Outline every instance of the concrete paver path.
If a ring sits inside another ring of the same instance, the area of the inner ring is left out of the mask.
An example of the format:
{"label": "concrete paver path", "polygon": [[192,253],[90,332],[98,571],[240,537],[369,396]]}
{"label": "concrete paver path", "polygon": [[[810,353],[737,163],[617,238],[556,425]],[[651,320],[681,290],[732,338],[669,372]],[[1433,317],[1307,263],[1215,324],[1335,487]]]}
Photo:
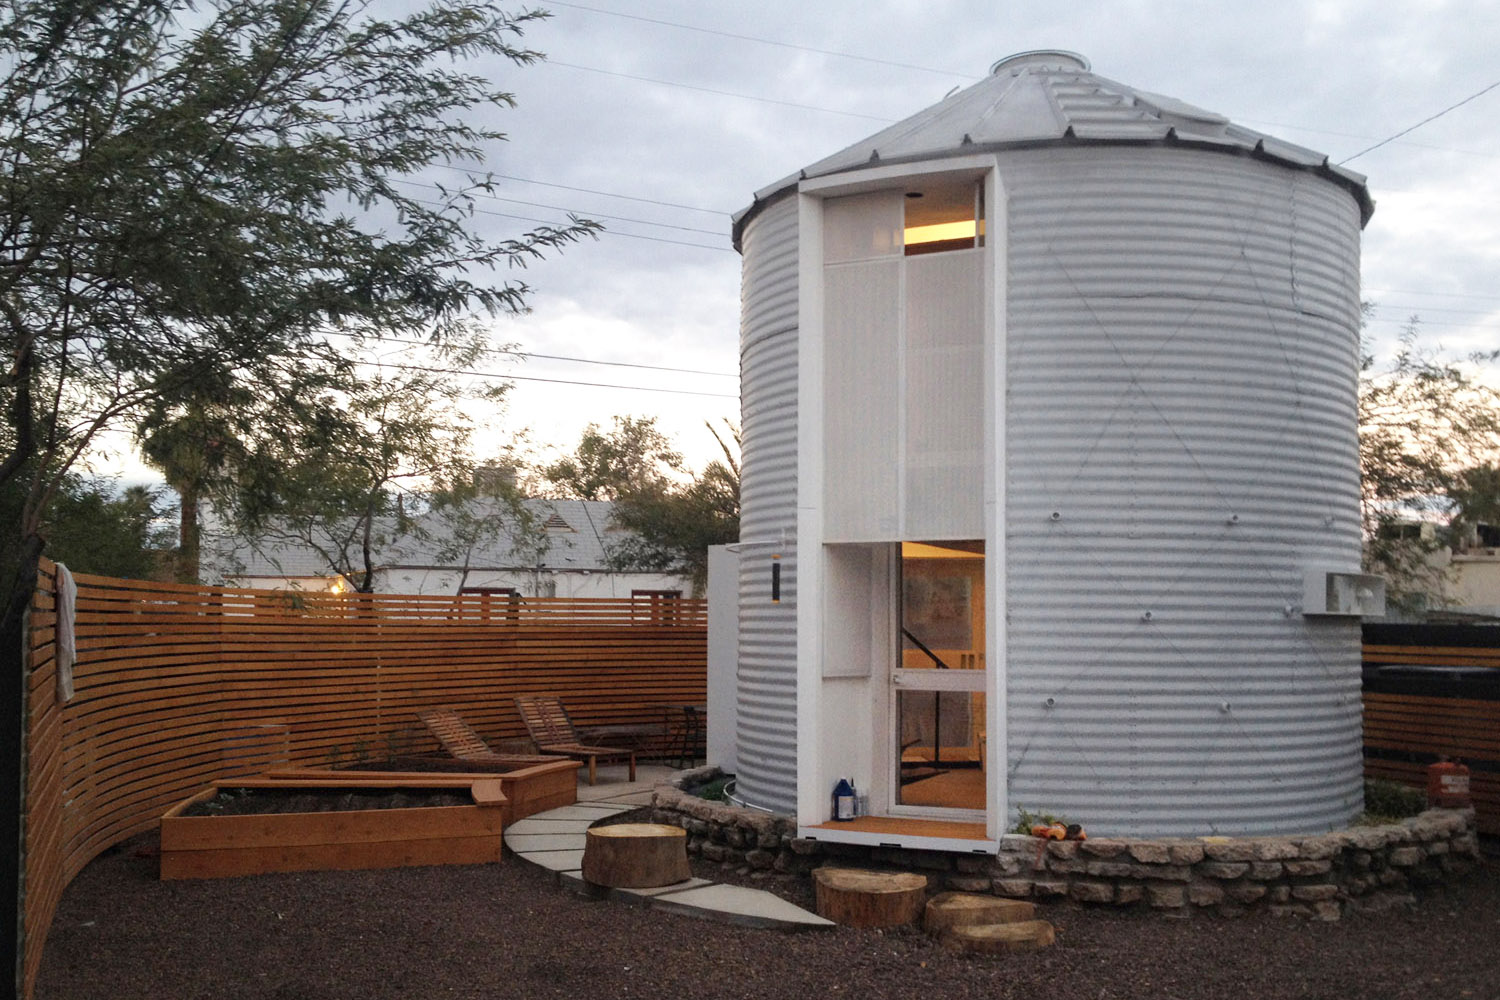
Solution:
{"label": "concrete paver path", "polygon": [[586,894],[625,903],[650,906],[670,912],[753,927],[793,929],[835,926],[831,922],[763,890],[693,878],[674,885],[643,889],[611,889],[586,882],[580,873],[587,828],[597,821],[650,803],[651,788],[672,771],[667,767],[643,764],[638,767],[637,781],[610,780],[614,768],[600,768],[600,784],[579,786],[579,803],[520,819],[504,831],[505,846],[517,857],[557,873],[562,883]]}

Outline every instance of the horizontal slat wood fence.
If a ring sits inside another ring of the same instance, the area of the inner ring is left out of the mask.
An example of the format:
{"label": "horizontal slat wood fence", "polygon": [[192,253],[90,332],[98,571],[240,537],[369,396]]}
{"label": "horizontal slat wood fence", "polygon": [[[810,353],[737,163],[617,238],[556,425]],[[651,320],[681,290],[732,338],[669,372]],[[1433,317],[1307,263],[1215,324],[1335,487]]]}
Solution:
{"label": "horizontal slat wood fence", "polygon": [[170,806],[216,779],[283,765],[348,765],[360,759],[438,751],[416,714],[428,707],[453,707],[497,749],[526,739],[512,699],[522,693],[558,694],[578,726],[662,724],[673,716],[667,706],[703,704],[706,697],[706,607],[700,600],[650,604],[625,600],[310,594],[166,585],[78,575],[76,695],[64,706],[57,699],[54,568],[46,563],[30,619],[24,965],[28,995],[34,982],[47,929],[65,885],[103,849],[152,827]]}
{"label": "horizontal slat wood fence", "polygon": [[1500,836],[1500,627],[1366,625],[1364,632],[1364,747],[1366,775],[1425,788],[1425,767],[1443,757],[1460,759],[1471,768],[1470,784],[1480,833]]}

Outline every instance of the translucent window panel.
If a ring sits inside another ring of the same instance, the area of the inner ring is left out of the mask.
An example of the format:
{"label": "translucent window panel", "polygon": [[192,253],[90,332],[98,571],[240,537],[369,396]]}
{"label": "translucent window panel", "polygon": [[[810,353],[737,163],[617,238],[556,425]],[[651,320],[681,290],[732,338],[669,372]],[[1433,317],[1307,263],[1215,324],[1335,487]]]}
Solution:
{"label": "translucent window panel", "polygon": [[827,541],[885,541],[899,538],[900,428],[899,403],[901,257],[884,260],[825,267],[824,368],[824,536]]}
{"label": "translucent window panel", "polygon": [[824,203],[824,259],[827,264],[895,255],[902,253],[903,206],[901,193],[893,190],[828,199]]}
{"label": "translucent window panel", "polygon": [[984,694],[975,692],[902,690],[896,692],[898,764],[897,802],[903,805],[935,808],[984,809],[986,737],[984,730]]}
{"label": "translucent window panel", "polygon": [[982,536],[984,405],[982,250],[914,257],[906,261],[905,356],[905,454],[903,483],[905,491],[905,537],[932,538]]}

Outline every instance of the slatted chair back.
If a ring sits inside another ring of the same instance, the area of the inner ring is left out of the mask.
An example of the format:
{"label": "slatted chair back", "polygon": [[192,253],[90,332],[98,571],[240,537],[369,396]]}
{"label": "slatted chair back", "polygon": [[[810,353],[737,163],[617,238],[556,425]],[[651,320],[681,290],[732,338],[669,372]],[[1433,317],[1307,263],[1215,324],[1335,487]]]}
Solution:
{"label": "slatted chair back", "polygon": [[582,741],[560,701],[556,696],[538,695],[517,696],[515,700],[523,721],[539,749],[550,745],[555,746],[565,745],[572,746],[580,745]]}
{"label": "slatted chair back", "polygon": [[522,695],[515,698],[518,711],[531,737],[541,752],[562,754],[587,762],[587,780],[590,785],[596,784],[596,763],[598,759],[611,760],[628,760],[629,781],[636,781],[636,759],[634,751],[626,748],[591,745],[582,742],[557,696],[541,695]]}
{"label": "slatted chair back", "polygon": [[419,717],[446,752],[459,760],[472,760],[497,756],[474,730],[452,709],[434,709],[420,713]]}

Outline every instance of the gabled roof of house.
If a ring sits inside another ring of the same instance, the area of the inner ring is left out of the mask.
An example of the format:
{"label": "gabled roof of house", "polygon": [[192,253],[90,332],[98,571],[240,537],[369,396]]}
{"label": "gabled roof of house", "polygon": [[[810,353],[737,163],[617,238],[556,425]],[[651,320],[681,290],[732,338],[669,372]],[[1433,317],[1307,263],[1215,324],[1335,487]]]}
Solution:
{"label": "gabled roof of house", "polygon": [[[503,530],[468,554],[470,569],[535,569],[538,564],[538,547],[541,566],[556,571],[585,570],[592,572],[607,572],[609,551],[623,532],[611,526],[612,502],[531,498],[521,501],[541,533],[541,539],[518,536],[508,517]],[[214,530],[211,523],[205,527],[203,547],[205,572],[220,577],[325,577],[331,575],[331,567],[318,551],[305,543],[263,538],[253,548]],[[426,513],[413,517],[420,530],[406,534],[382,550],[379,566],[384,569],[446,567],[456,562],[446,556],[454,544],[452,527],[435,515]],[[496,501],[493,509],[503,512],[503,505]]]}

